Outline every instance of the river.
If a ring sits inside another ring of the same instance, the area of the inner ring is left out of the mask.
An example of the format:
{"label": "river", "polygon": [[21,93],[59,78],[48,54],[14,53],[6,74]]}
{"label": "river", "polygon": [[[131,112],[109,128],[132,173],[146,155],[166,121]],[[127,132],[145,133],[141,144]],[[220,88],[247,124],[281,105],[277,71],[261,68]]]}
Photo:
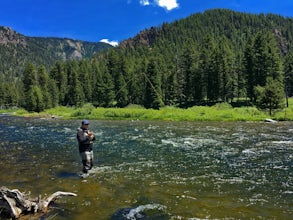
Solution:
{"label": "river", "polygon": [[78,176],[82,169],[76,141],[76,130],[82,120],[70,120],[23,118],[1,115],[0,140],[0,185],[26,192],[30,192],[32,197],[40,195],[45,196],[57,191],[65,191],[77,193],[78,197],[64,197],[56,201],[49,213],[41,217],[33,215],[28,219],[172,219],[293,219],[293,122],[266,123],[260,122],[180,122],[122,121],[106,121],[90,120],[90,129],[94,131],[97,140],[94,147],[95,165],[89,177],[83,179]]}

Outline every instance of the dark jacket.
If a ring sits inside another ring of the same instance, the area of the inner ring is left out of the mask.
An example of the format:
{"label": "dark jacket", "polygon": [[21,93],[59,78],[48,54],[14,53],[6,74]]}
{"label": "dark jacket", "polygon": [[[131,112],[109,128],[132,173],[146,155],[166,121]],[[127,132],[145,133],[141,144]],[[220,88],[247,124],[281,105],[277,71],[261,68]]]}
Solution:
{"label": "dark jacket", "polygon": [[85,129],[81,127],[77,129],[77,138],[79,145],[79,152],[92,151],[93,149],[93,141],[95,140],[95,136],[91,141],[88,135],[89,130]]}

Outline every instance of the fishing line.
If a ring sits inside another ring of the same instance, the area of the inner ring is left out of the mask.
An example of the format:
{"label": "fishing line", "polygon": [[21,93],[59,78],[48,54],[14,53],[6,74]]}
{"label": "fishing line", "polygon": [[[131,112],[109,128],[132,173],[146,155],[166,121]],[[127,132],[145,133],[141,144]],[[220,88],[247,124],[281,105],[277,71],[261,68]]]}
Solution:
{"label": "fishing line", "polygon": [[161,100],[160,100],[163,104],[163,100],[161,94],[159,94],[150,80],[144,72],[142,73],[146,78],[147,80],[150,84],[152,88],[157,95]]}
{"label": "fishing line", "polygon": [[[150,83],[151,87],[160,99],[160,100],[163,104],[163,100],[162,96],[156,89],[151,81],[143,71],[142,73],[143,75],[149,83]],[[115,100],[116,99],[118,95],[122,90],[123,89],[133,80],[135,76],[132,77],[132,78],[125,83],[125,85],[120,88],[117,92],[115,96]]]}

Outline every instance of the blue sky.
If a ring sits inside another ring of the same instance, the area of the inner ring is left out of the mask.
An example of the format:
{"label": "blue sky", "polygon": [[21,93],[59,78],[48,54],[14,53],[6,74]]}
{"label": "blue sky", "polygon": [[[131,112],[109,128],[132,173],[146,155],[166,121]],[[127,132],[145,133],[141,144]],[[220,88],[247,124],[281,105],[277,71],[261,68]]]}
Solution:
{"label": "blue sky", "polygon": [[154,26],[158,26],[164,22],[171,22],[188,16],[192,14],[210,9],[220,8],[231,9],[237,11],[252,13],[273,13],[288,17],[293,17],[293,0],[1,0],[0,26],[8,26],[20,33],[29,36],[56,37],[64,37],[81,40],[95,42],[103,41],[110,42],[114,44],[121,41],[134,36],[143,30]]}

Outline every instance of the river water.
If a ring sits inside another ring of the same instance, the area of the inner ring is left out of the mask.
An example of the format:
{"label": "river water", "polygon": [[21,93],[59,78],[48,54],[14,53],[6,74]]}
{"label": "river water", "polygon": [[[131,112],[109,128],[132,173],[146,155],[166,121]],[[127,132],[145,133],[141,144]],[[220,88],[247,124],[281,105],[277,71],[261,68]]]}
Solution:
{"label": "river water", "polygon": [[76,131],[82,120],[37,119],[14,117],[4,115],[0,117],[0,170],[0,185],[26,192],[30,192],[32,197],[48,195],[56,191],[65,191],[77,193],[78,197],[64,197],[57,200],[48,214],[42,216],[32,215],[28,219],[172,219],[293,219],[293,122],[281,122],[270,124],[259,122],[160,122],[138,121],[91,121],[90,128],[95,133],[97,140],[94,148],[95,166],[88,178],[81,179],[78,175],[82,169],[77,147]]}

